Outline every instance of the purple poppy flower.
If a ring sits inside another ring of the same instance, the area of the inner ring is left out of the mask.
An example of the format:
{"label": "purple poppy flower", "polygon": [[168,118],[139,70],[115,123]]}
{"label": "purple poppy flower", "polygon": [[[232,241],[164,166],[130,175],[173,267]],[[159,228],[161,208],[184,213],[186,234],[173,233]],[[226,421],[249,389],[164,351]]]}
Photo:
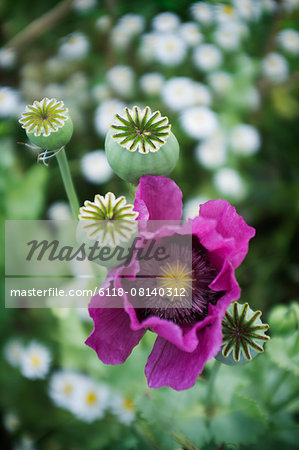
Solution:
{"label": "purple poppy flower", "polygon": [[[240,289],[235,277],[235,270],[243,260],[248,250],[248,241],[255,235],[255,230],[246,224],[244,220],[227,201],[220,199],[201,204],[198,216],[192,220],[192,308],[172,308],[168,310],[156,308],[133,308],[127,295],[123,296],[123,308],[115,308],[99,307],[102,301],[108,305],[112,298],[104,298],[97,295],[92,298],[89,309],[90,314],[94,321],[94,330],[85,342],[97,352],[99,358],[106,364],[122,364],[148,329],[158,334],[153,349],[148,358],[145,371],[149,387],[158,388],[167,385],[179,391],[192,387],[207,361],[215,356],[219,352],[222,342],[222,321],[229,304],[240,297]],[[136,194],[134,209],[139,212],[139,220],[180,220],[182,213],[182,192],[173,180],[165,177],[148,175],[141,178]],[[121,275],[124,268],[120,267],[112,270],[113,279],[107,278],[102,287],[114,285],[116,289],[122,287],[123,279]]]}

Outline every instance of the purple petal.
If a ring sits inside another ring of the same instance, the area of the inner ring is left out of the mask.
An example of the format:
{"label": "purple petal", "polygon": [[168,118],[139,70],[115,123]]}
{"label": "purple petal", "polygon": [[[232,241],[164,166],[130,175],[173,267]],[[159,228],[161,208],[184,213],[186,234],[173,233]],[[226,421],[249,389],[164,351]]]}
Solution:
{"label": "purple petal", "polygon": [[139,212],[138,220],[181,220],[182,212],[182,192],[175,182],[167,177],[146,175],[140,178],[140,182],[135,197],[134,210]]}
{"label": "purple petal", "polygon": [[219,351],[222,343],[221,324],[220,318],[212,326],[201,329],[198,333],[198,347],[191,353],[185,352],[179,349],[174,345],[163,338],[158,336],[145,368],[145,372],[148,382],[149,387],[154,388],[159,388],[163,386],[169,386],[176,390],[181,390],[191,388],[195,383],[198,376],[202,371],[206,361],[214,357]]}
{"label": "purple petal", "polygon": [[[122,299],[113,297],[115,308],[99,307],[102,305],[111,305],[111,297],[101,297],[97,295],[92,298],[89,310],[90,315],[94,321],[94,329],[86,341],[86,344],[95,350],[100,360],[107,364],[122,364],[127,358],[145,333],[146,329],[141,329],[137,331],[133,331],[130,325],[130,319],[123,307]],[[114,287],[107,279],[102,286],[103,290],[109,286]]]}
{"label": "purple petal", "polygon": [[228,258],[234,268],[238,267],[243,260],[248,250],[249,239],[255,235],[255,231],[253,227],[248,226],[242,217],[238,215],[235,209],[225,200],[220,199],[218,200],[211,200],[200,206],[199,216],[192,221],[193,233],[197,235],[203,245],[210,253],[211,261],[215,263],[218,270],[222,265],[224,259]]}

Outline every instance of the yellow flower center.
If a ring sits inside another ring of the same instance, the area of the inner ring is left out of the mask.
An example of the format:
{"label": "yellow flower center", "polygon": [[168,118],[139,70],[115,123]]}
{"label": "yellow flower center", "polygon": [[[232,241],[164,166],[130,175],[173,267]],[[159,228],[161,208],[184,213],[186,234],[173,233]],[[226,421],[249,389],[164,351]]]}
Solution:
{"label": "yellow flower center", "polygon": [[230,15],[233,13],[233,7],[230,5],[225,5],[223,8],[224,13]]}
{"label": "yellow flower center", "polygon": [[89,392],[86,396],[86,404],[89,406],[91,406],[95,404],[97,400],[97,397],[95,393],[93,392]]}
{"label": "yellow flower center", "polygon": [[129,398],[125,398],[123,404],[125,409],[129,411],[135,411],[135,408],[131,399]]}
{"label": "yellow flower center", "polygon": [[70,395],[70,394],[73,390],[73,388],[71,384],[67,383],[67,385],[66,383],[63,390],[66,395]]}
{"label": "yellow flower center", "polygon": [[167,41],[166,47],[169,52],[170,50],[170,52],[175,50],[175,46],[173,42],[169,41],[168,43]]}
{"label": "yellow flower center", "polygon": [[34,355],[32,355],[31,358],[32,365],[36,368],[40,365],[40,360],[38,356]]}

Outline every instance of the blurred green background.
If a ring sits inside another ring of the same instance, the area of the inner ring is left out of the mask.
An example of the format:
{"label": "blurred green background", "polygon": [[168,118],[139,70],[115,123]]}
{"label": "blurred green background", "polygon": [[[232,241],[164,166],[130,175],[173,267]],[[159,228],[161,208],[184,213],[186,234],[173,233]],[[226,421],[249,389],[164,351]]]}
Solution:
{"label": "blurred green background", "polygon": [[[184,192],[185,217],[195,216],[199,203],[214,198],[226,198],[256,231],[247,257],[236,273],[242,291],[241,302],[263,311],[263,319],[271,324],[271,340],[264,355],[243,367],[221,367],[216,380],[212,404],[207,405],[207,391],[213,363],[209,363],[195,387],[185,392],[175,392],[170,389],[148,390],[143,369],[153,342],[153,336],[146,336],[123,366],[104,366],[84,342],[93,327],[86,311],[45,309],[22,310],[4,309],[4,297],[0,317],[0,332],[2,359],[0,370],[0,403],[2,448],[31,449],[224,449],[298,449],[299,373],[298,294],[299,266],[298,258],[299,172],[298,138],[299,98],[299,5],[297,1],[250,0],[197,2],[161,0],[125,1],[115,0],[45,1],[3,0],[0,5],[0,150],[0,204],[2,249],[4,245],[4,220],[67,218],[69,213],[63,186],[55,158],[47,167],[36,163],[36,153],[18,142],[27,142],[18,120],[25,106],[46,96],[62,99],[70,111],[74,124],[74,135],[66,149],[80,203],[111,191],[117,196],[124,194],[132,200],[128,185],[109,170],[103,151],[105,135],[113,114],[124,105],[148,105],[168,116],[181,147],[180,161],[171,176]],[[100,383],[123,404],[123,408],[108,408],[103,417],[88,421],[68,407],[60,408],[49,388],[54,372],[67,370],[85,375],[91,383]],[[25,376],[20,361],[23,346],[37,340],[51,355],[51,363],[44,378],[35,380]],[[198,113],[203,116],[203,126],[194,125]]]}

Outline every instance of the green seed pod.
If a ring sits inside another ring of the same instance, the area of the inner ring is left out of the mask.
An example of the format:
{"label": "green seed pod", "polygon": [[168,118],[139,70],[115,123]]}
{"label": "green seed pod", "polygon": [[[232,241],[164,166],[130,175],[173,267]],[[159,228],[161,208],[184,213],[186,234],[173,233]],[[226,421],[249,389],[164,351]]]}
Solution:
{"label": "green seed pod", "polygon": [[128,248],[131,246],[138,232],[138,224],[136,220],[139,213],[133,210],[133,205],[127,203],[124,196],[116,198],[113,193],[109,192],[104,196],[97,194],[94,199],[95,202],[85,201],[79,212],[79,221],[77,229],[77,241],[86,243],[90,247],[97,243],[97,255],[103,255],[94,259],[93,262],[105,267],[116,267],[124,263],[124,260],[119,260],[118,257],[127,255]]}
{"label": "green seed pod", "polygon": [[105,149],[108,161],[111,167],[118,176],[126,181],[134,184],[138,183],[140,177],[146,175],[167,175],[173,170],[177,163],[179,155],[179,145],[176,138],[170,130],[171,126],[167,117],[162,117],[159,111],[152,113],[149,106],[142,110],[135,105],[132,110],[126,107],[123,117],[116,113],[115,120],[107,134],[105,142]]}
{"label": "green seed pod", "polygon": [[68,143],[72,136],[73,130],[73,124],[68,112],[68,108],[65,107],[63,102],[55,99],[49,99],[45,97],[40,102],[34,101],[33,105],[26,106],[25,110],[20,119],[19,122],[26,131],[27,136],[31,143],[44,150],[53,151],[59,149]]}
{"label": "green seed pod", "polygon": [[264,351],[263,347],[264,343],[270,339],[265,333],[269,328],[269,325],[263,324],[260,318],[261,314],[261,311],[254,311],[250,309],[248,303],[242,305],[235,301],[229,307],[222,321],[223,343],[220,351],[216,357],[216,360],[228,365],[244,364],[249,362],[258,354]]}

